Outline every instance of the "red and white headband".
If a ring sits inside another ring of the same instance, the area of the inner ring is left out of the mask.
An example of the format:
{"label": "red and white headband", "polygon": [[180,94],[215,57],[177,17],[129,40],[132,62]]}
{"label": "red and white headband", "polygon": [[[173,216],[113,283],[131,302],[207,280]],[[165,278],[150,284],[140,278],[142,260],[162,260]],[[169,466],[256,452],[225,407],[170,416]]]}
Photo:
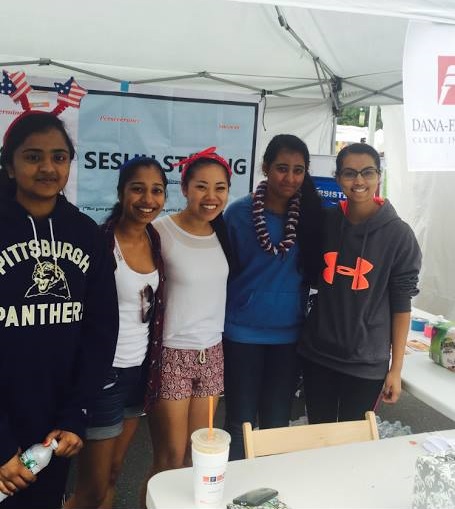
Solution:
{"label": "red and white headband", "polygon": [[180,161],[171,165],[174,167],[183,166],[181,173],[181,179],[183,180],[186,172],[191,164],[198,160],[203,158],[207,159],[211,159],[221,164],[227,171],[230,178],[232,175],[232,171],[230,167],[228,162],[222,157],[216,153],[216,147],[209,147],[199,152],[194,154],[193,154],[187,158]]}

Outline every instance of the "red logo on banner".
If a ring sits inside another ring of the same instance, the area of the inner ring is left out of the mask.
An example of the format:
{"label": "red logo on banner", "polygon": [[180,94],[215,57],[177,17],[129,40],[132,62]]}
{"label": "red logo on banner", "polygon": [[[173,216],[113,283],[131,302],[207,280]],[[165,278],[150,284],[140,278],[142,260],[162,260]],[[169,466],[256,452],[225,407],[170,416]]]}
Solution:
{"label": "red logo on banner", "polygon": [[438,105],[455,105],[455,56],[438,56]]}

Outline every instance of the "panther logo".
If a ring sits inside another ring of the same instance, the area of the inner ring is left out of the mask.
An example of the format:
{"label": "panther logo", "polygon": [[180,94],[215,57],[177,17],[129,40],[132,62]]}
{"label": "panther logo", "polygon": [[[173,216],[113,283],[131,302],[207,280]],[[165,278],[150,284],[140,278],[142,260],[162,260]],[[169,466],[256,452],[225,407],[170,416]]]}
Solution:
{"label": "panther logo", "polygon": [[46,262],[37,263],[35,266],[32,277],[34,283],[26,292],[25,297],[31,297],[47,295],[52,295],[67,300],[69,300],[71,296],[64,272],[59,266],[50,261],[44,261]]}

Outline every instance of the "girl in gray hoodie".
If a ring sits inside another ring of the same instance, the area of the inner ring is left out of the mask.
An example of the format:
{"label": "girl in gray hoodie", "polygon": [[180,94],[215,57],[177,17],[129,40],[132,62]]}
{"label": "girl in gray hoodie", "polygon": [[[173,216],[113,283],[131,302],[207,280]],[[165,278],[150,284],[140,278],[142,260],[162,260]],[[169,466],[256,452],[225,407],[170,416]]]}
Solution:
{"label": "girl in gray hoodie", "polygon": [[303,358],[304,387],[309,423],[363,419],[365,412],[373,409],[379,398],[388,403],[396,403],[401,391],[401,370],[410,320],[411,298],[418,293],[417,284],[421,261],[421,252],[410,226],[400,219],[389,201],[375,196],[381,176],[379,155],[372,146],[358,143],[343,148],[337,156],[335,177],[347,199],[335,208],[327,210],[324,229],[323,259],[324,265],[319,280],[317,301],[305,323],[298,350]]}

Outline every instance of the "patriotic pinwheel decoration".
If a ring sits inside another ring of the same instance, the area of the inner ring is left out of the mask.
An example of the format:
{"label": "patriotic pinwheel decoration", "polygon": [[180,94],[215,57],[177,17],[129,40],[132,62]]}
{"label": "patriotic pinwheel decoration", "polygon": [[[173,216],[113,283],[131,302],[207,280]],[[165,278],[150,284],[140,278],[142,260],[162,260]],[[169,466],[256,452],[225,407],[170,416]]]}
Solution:
{"label": "patriotic pinwheel decoration", "polygon": [[0,82],[0,93],[2,94],[9,95],[14,102],[20,102],[24,111],[31,110],[27,95],[32,89],[26,80],[25,73],[22,71],[8,73],[7,71],[3,70],[3,78]]}
{"label": "patriotic pinwheel decoration", "polygon": [[57,105],[52,112],[53,114],[58,115],[62,112],[68,107],[80,108],[80,102],[83,97],[87,94],[87,90],[79,86],[72,76],[67,82],[63,83],[54,83],[56,91],[58,92]]}

